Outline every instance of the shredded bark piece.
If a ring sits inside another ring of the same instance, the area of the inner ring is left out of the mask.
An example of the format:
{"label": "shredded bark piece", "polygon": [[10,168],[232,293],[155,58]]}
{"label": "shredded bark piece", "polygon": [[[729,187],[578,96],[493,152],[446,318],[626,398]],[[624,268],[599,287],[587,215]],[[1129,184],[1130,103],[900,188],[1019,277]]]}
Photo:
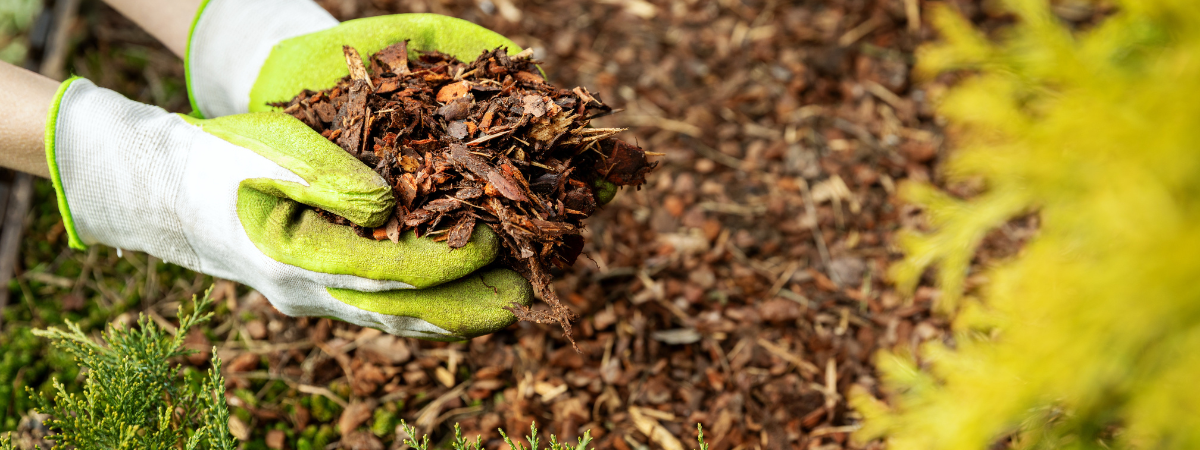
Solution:
{"label": "shredded bark piece", "polygon": [[572,344],[571,323],[574,315],[559,299],[552,286],[550,268],[569,268],[583,251],[582,222],[597,210],[599,184],[606,182],[621,186],[640,186],[658,162],[649,162],[643,149],[612,137],[623,129],[589,128],[590,120],[614,111],[584,88],[562,89],[546,83],[529,51],[509,57],[504,47],[485,52],[468,64],[438,52],[421,53],[410,60],[406,42],[398,43],[373,54],[368,68],[355,48],[342,47],[350,74],[329,90],[301,92],[290,102],[276,104],[380,173],[393,187],[398,206],[385,226],[373,229],[360,227],[327,211],[317,211],[329,221],[353,227],[360,236],[394,242],[408,229],[458,248],[466,246],[477,222],[497,232],[506,251],[500,261],[527,278],[550,309],[538,310],[514,304],[510,309],[520,320],[559,324]]}

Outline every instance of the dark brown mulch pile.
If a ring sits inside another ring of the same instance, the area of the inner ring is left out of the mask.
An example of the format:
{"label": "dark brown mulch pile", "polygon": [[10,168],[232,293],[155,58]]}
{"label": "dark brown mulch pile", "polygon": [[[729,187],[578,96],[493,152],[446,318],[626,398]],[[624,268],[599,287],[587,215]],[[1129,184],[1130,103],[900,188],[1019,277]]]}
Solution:
{"label": "dark brown mulch pile", "polygon": [[559,324],[572,344],[571,325],[574,316],[551,288],[550,268],[567,269],[573,266],[584,247],[583,221],[597,210],[603,186],[640,186],[657,163],[647,162],[645,151],[612,137],[624,128],[589,128],[590,121],[614,111],[583,88],[561,89],[546,83],[529,51],[510,57],[505,47],[484,52],[469,64],[438,52],[427,52],[410,61],[406,42],[398,42],[370,56],[371,70],[367,70],[357,50],[343,47],[349,74],[334,87],[320,92],[304,91],[288,102],[275,104],[377,171],[392,187],[398,205],[385,225],[367,229],[329,212],[320,211],[328,220],[353,227],[361,237],[396,241],[409,230],[456,248],[467,246],[477,222],[494,230],[507,250],[500,259],[526,277],[551,310],[546,312],[514,304],[510,308],[521,320]]}
{"label": "dark brown mulch pile", "polygon": [[[590,428],[599,448],[667,447],[666,433],[691,449],[698,421],[715,450],[739,448],[854,448],[847,438],[859,422],[844,396],[856,384],[878,393],[872,354],[883,349],[912,350],[923,341],[945,338],[947,320],[929,314],[937,289],[922,287],[906,302],[885,281],[886,266],[899,257],[892,245],[897,229],[923,226],[920,211],[895,199],[896,185],[906,180],[938,180],[933,168],[946,149],[933,104],[950,80],[914,81],[910,74],[915,46],[934,37],[925,21],[928,2],[916,0],[770,1],[605,0],[600,2],[499,0],[319,0],[339,19],[403,12],[436,12],[472,20],[533,49],[553,85],[586,87],[625,113],[595,120],[598,127],[629,128],[622,138],[667,155],[641,191],[625,190],[586,222],[584,256],[572,268],[556,271],[555,287],[575,315],[579,355],[566,344],[558,327],[526,323],[465,343],[445,344],[393,338],[328,320],[286,318],[273,311],[260,295],[236,296],[228,282],[217,287],[232,314],[192,343],[199,349],[214,341],[226,361],[236,419],[250,425],[250,439],[274,444],[283,435],[290,449],[304,430],[327,423],[344,430],[342,444],[370,447],[396,441],[389,413],[443,437],[457,421],[468,436],[482,435],[490,448],[499,448],[497,426],[517,435],[535,420],[541,430],[569,437]],[[1031,219],[989,237],[985,255],[1009,255],[1035,222]],[[1003,21],[975,1],[945,2],[977,21]],[[126,47],[158,57],[165,51],[139,40]],[[87,45],[104,49],[115,32],[96,32]],[[96,21],[98,31],[119,22],[109,10]]]}

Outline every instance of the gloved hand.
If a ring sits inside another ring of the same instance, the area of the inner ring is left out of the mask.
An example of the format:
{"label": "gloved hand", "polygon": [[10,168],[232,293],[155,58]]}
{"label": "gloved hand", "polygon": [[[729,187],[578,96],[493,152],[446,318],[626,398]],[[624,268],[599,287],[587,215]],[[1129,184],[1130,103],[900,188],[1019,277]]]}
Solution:
{"label": "gloved hand", "polygon": [[[409,52],[437,50],[465,61],[473,61],[481,52],[503,46],[513,55],[523,50],[504,36],[464,20],[436,14],[403,14],[356,19],[340,23],[312,0],[209,0],[201,6],[190,33],[185,60],[188,90],[194,113],[208,118],[254,111],[271,111],[270,103],[287,102],[304,89],[321,90],[330,88],[348,73],[342,50],[343,45],[351,45],[365,58],[383,48],[407,39]],[[597,180],[597,203],[606,204],[616,196],[618,186],[603,180]]]}
{"label": "gloved hand", "polygon": [[436,14],[404,14],[356,19],[340,23],[311,0],[209,0],[200,8],[190,34],[185,61],[189,92],[193,108],[205,117],[271,110],[267,103],[289,101],[303,89],[320,90],[332,87],[348,73],[342,49],[343,45],[353,46],[365,58],[383,48],[407,39],[409,52],[437,50],[465,61],[472,61],[483,51],[505,46],[512,55],[523,50],[507,38],[465,20]]}
{"label": "gloved hand", "polygon": [[440,340],[456,340],[493,332],[516,320],[504,307],[514,303],[529,304],[532,294],[527,281],[509,269],[483,269],[497,254],[499,243],[494,233],[479,226],[467,247],[456,249],[408,234],[398,243],[360,238],[348,227],[330,224],[301,203],[326,209],[363,226],[381,226],[394,207],[391,189],[382,177],[295,119],[279,113],[253,113],[203,120],[168,113],[159,108],[134,102],[77,77],[62,84],[52,106],[46,134],[48,162],[72,248],[99,243],[125,249],[140,250],[200,272],[244,283],[258,289],[283,313],[295,316],[329,316],[403,336]]}
{"label": "gloved hand", "polygon": [[[411,50],[438,50],[470,60],[484,50],[503,45],[518,53],[521,49],[503,36],[462,20],[433,14],[418,14],[360,19],[341,24],[311,0],[208,0],[199,10],[190,35],[185,61],[189,93],[194,111],[207,118],[257,111],[269,111],[268,102],[287,101],[304,89],[320,90],[331,87],[348,73],[341,47],[350,44],[365,56],[407,38]],[[403,294],[408,302],[392,304],[378,296],[366,297],[347,291],[334,291],[334,296],[344,301],[357,301],[399,315],[412,316],[426,309],[444,310],[458,323],[476,323],[470,335],[489,333],[516,319],[504,308],[514,301],[527,305],[532,297],[528,282],[512,271],[496,269],[488,273],[488,283],[461,282],[450,303],[441,288],[406,291],[389,294],[394,297]],[[430,250],[445,251],[446,244],[408,238],[399,247],[389,242],[375,242],[349,235],[344,240],[361,249],[360,255],[378,254],[371,270],[406,270],[386,267],[395,260],[421,265],[421,270],[444,275],[427,285],[433,285],[468,274],[461,262],[431,257]],[[493,260],[500,241],[490,229],[480,224],[471,238],[471,246],[491,249],[477,254],[469,265],[479,267]]]}

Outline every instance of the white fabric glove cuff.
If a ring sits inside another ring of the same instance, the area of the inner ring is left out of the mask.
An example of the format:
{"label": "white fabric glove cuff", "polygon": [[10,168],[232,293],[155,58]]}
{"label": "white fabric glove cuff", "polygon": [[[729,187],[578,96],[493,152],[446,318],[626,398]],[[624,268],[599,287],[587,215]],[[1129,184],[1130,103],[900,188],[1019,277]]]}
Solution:
{"label": "white fabric glove cuff", "polygon": [[159,108],[129,100],[115,92],[97,87],[89,80],[78,78],[67,82],[56,106],[52,152],[57,171],[60,202],[70,206],[63,211],[73,224],[73,241],[85,244],[101,243],[120,248],[145,251],[186,267],[198,267],[198,258],[185,237],[182,224],[174,204],[186,166],[187,155],[200,129],[182,123],[182,119]]}
{"label": "white fabric glove cuff", "polygon": [[312,0],[209,0],[201,7],[189,37],[187,55],[185,59],[189,94],[193,108],[209,118],[248,112],[250,92],[264,63],[275,45],[286,39],[331,28],[340,23]]}

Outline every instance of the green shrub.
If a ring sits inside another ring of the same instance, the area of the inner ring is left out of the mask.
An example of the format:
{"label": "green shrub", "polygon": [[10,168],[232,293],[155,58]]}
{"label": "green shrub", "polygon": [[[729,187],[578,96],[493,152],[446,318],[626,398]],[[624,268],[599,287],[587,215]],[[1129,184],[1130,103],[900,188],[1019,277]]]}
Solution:
{"label": "green shrub", "polygon": [[[225,398],[224,381],[220,374],[221,362],[214,347],[211,369],[203,376],[191,368],[169,363],[171,359],[191,354],[182,346],[189,329],[209,321],[213,313],[201,313],[211,305],[210,290],[187,315],[180,306],[180,324],[173,336],[142,315],[133,329],[115,325],[100,334],[100,343],[88,338],[77,324],[68,320],[66,329],[33,330],[35,335],[49,339],[62,351],[73,356],[78,364],[89,369],[80,394],[68,392],[56,378],[51,382],[55,392],[45,393],[26,388],[35,409],[50,416],[46,423],[55,433],[56,448],[232,450],[239,447],[228,429],[230,415]],[[529,447],[509,438],[501,428],[500,433],[511,449],[524,450],[587,450],[592,440],[589,430],[576,444],[561,443],[552,435],[548,447],[540,447],[536,426],[531,424],[531,434],[526,437]],[[338,435],[329,424],[307,426],[295,436],[295,447],[301,450],[318,450],[326,447]],[[376,409],[371,429],[377,436],[387,435],[395,425],[396,414],[387,406]],[[416,437],[416,430],[405,422],[399,421],[407,435],[406,444],[418,450],[428,450],[429,436]],[[467,441],[456,423],[454,439],[447,442],[456,450],[481,450],[481,440]],[[315,409],[326,407],[331,419],[336,405],[319,395],[300,399]],[[0,450],[16,450],[8,436],[0,436]],[[248,392],[234,392],[249,404],[255,400]],[[244,448],[259,448],[265,445],[261,441],[245,442]],[[700,449],[707,450],[702,429],[698,429]]]}
{"label": "green shrub", "polygon": [[3,326],[4,330],[0,336],[0,363],[0,435],[5,430],[12,430],[16,428],[20,419],[20,413],[31,408],[33,404],[21,387],[30,386],[40,390],[50,391],[54,388],[47,382],[43,382],[51,372],[67,380],[74,380],[78,373],[78,368],[61,351],[53,350],[47,351],[41,338],[35,336],[32,327],[6,320]]}
{"label": "green shrub", "polygon": [[[588,450],[588,446],[592,441],[590,430],[586,431],[583,436],[578,438],[576,443],[559,442],[557,436],[551,435],[549,445],[541,448],[535,423],[530,424],[531,433],[525,437],[528,447],[519,441],[512,440],[502,429],[497,429],[510,450]],[[408,437],[403,440],[404,444],[416,450],[429,450],[429,437],[425,434],[418,440],[415,428],[401,420],[401,426]],[[475,441],[469,441],[464,438],[458,424],[456,422],[454,439],[449,442],[451,450],[480,450],[484,448],[481,440],[478,436]],[[709,445],[705,442],[702,426],[697,423],[699,450],[709,450]]]}
{"label": "green shrub", "polygon": [[[1019,20],[994,43],[959,16],[944,9],[934,12],[945,42],[921,51],[918,68],[925,74],[964,69],[973,75],[949,92],[940,108],[952,125],[960,147],[945,167],[950,178],[982,177],[988,191],[968,200],[955,198],[927,185],[908,185],[903,191],[908,200],[925,205],[933,232],[907,235],[900,242],[908,257],[891,272],[900,287],[911,289],[931,264],[943,291],[941,311],[957,311],[953,346],[932,342],[921,349],[922,368],[906,357],[884,353],[878,359],[892,406],[882,404],[863,391],[853,396],[854,405],[867,419],[857,439],[887,436],[891,449],[985,448],[1006,440],[1017,448],[1200,448],[1200,303],[1200,2],[1189,0],[1119,0],[1117,12],[1086,31],[1072,31],[1055,17],[1048,2],[1037,0],[1002,1]],[[1016,258],[989,269],[979,300],[960,301],[970,259],[985,233],[1028,211],[1040,215],[1040,230]]]}
{"label": "green shrub", "polygon": [[[498,429],[506,444],[513,450],[543,450],[539,445],[536,423],[531,423],[531,434],[525,437],[531,447],[526,447],[518,441],[512,441],[502,429]],[[415,450],[429,450],[429,435],[424,435],[418,439],[415,428],[401,420],[401,427],[408,436],[402,442]],[[455,434],[454,439],[448,443],[453,450],[482,450],[484,447],[480,437],[476,437],[476,441],[469,441],[464,438],[457,422],[454,428]],[[574,445],[559,443],[556,436],[550,435],[550,445],[545,450],[588,450],[588,445],[592,440],[589,429]]]}
{"label": "green shrub", "polygon": [[[81,394],[70,393],[55,379],[55,397],[26,388],[37,410],[50,415],[47,425],[58,434],[52,436],[58,447],[122,449],[234,449],[235,443],[227,428],[228,418],[219,358],[214,354],[206,379],[198,383],[185,379],[178,365],[169,363],[171,358],[188,355],[190,351],[183,349],[183,341],[189,329],[210,319],[212,313],[200,314],[212,302],[207,294],[195,304],[194,312],[187,314],[180,310],[180,324],[174,336],[166,333],[145,316],[140,317],[136,327],[111,326],[100,335],[100,343],[91,341],[74,322],[67,321],[68,331],[58,329],[36,330],[34,334],[48,338],[58,347],[71,354],[79,364],[90,369]],[[12,445],[5,439],[0,439],[0,448]]]}

